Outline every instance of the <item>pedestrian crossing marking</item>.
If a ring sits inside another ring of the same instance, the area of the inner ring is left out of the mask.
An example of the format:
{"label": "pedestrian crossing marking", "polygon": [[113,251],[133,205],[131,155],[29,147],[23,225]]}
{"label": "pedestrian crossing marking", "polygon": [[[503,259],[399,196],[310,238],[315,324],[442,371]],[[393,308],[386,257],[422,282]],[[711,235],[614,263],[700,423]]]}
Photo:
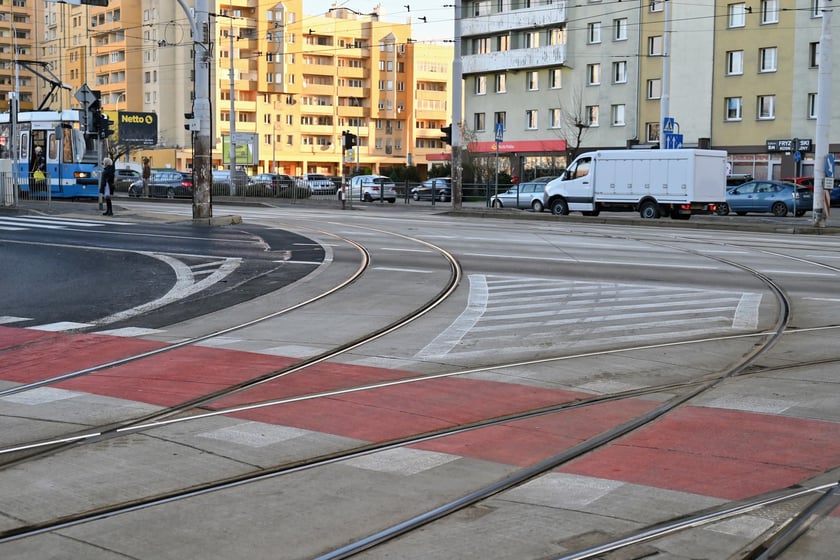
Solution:
{"label": "pedestrian crossing marking", "polygon": [[87,219],[47,216],[4,216],[0,218],[0,230],[7,231],[18,231],[32,229],[47,229],[54,230],[74,228],[100,228],[109,225],[132,225],[132,222],[110,220]]}

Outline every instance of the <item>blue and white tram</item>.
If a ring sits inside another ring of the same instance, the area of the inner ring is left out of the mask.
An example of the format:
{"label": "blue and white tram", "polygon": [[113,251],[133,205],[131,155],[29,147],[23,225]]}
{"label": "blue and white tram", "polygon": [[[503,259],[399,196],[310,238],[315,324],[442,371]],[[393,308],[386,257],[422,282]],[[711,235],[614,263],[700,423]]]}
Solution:
{"label": "blue and white tram", "polygon": [[[56,199],[95,198],[99,197],[97,139],[85,135],[80,128],[79,110],[57,111],[22,111],[18,113],[17,134],[18,145],[17,166],[17,175],[20,197],[31,198],[47,196],[46,188],[36,194],[30,190],[40,190],[35,185],[31,168],[34,163],[35,147],[41,147],[46,161],[46,178],[42,184],[49,184],[49,196]],[[0,157],[15,159],[9,152],[11,133],[10,113],[0,113]]]}

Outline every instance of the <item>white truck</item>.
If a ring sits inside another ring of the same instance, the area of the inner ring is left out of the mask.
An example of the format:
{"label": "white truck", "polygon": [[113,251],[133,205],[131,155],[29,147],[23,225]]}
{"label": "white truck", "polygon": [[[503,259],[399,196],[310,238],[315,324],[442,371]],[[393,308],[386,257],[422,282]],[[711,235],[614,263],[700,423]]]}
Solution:
{"label": "white truck", "polygon": [[710,214],[715,212],[718,204],[725,201],[727,164],[725,151],[692,149],[660,150],[631,149],[627,150],[601,150],[580,154],[568,167],[562,176],[549,182],[544,189],[543,206],[556,215],[566,215],[571,211],[581,211],[584,215],[597,216],[600,211],[638,211],[642,218],[657,218],[667,215],[674,219],[689,219],[692,214]]}

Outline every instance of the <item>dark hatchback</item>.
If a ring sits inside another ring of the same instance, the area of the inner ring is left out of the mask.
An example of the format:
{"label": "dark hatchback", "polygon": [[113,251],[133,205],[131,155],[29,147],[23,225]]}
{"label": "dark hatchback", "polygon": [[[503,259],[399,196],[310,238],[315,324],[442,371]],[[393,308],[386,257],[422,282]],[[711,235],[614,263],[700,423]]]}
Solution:
{"label": "dark hatchback", "polygon": [[[149,181],[149,193],[151,197],[157,197],[174,199],[175,198],[193,198],[194,188],[194,183],[192,174],[187,172],[175,171],[161,171],[152,174]],[[129,188],[128,193],[130,197],[143,197],[143,184],[142,179],[133,183]]]}
{"label": "dark hatchback", "polygon": [[415,187],[411,190],[411,196],[415,201],[424,200],[438,200],[442,202],[446,202],[451,201],[452,195],[450,178],[433,178],[422,182],[419,186]]}

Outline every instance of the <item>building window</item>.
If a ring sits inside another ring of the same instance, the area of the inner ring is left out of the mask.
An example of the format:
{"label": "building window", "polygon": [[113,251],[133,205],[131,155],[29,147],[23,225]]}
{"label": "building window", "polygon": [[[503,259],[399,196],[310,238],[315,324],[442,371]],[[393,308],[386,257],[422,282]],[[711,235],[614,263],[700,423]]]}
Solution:
{"label": "building window", "polygon": [[554,28],[550,29],[548,33],[549,39],[549,45],[562,45],[566,44],[566,30],[563,26],[563,28]]}
{"label": "building window", "polygon": [[620,41],[627,40],[627,18],[622,18],[613,20],[613,39],[616,41]]}
{"label": "building window", "polygon": [[510,50],[510,35],[506,34],[497,37],[497,51],[506,51]]}
{"label": "building window", "polygon": [[562,120],[562,114],[561,109],[557,108],[550,108],[549,111],[549,128],[556,129],[561,128]]}
{"label": "building window", "polygon": [[663,11],[664,7],[664,2],[669,0],[650,0],[649,5],[649,9],[650,13]]}
{"label": "building window", "polygon": [[663,48],[663,36],[649,36],[648,39],[648,56],[661,56]]}
{"label": "building window", "polygon": [[776,66],[777,58],[777,47],[769,47],[759,49],[759,57],[760,65],[759,72],[775,72],[777,68]]}
{"label": "building window", "polygon": [[742,98],[738,97],[725,98],[726,113],[725,118],[726,121],[740,121],[742,118]]}
{"label": "building window", "polygon": [[612,63],[613,67],[613,83],[619,84],[627,82],[627,61],[618,61]]}
{"label": "building window", "polygon": [[816,119],[817,107],[817,93],[809,93],[807,98],[808,106],[808,119]]}
{"label": "building window", "polygon": [[506,130],[506,112],[494,112],[494,125],[501,125]]}
{"label": "building window", "polygon": [[726,71],[727,75],[743,75],[743,51],[739,50],[737,51],[727,51],[727,66]]}
{"label": "building window", "polygon": [[647,81],[647,98],[652,100],[661,98],[661,79],[651,79]]}
{"label": "building window", "polygon": [[527,82],[527,89],[530,91],[536,91],[539,89],[538,80],[538,71],[529,71],[526,76]]}
{"label": "building window", "polygon": [[506,73],[495,74],[495,93],[506,93]]}
{"label": "building window", "polygon": [[486,76],[475,76],[475,95],[486,95]]}
{"label": "building window", "polygon": [[474,127],[476,131],[485,131],[485,113],[474,113]]}
{"label": "building window", "polygon": [[809,45],[809,68],[817,68],[819,65],[819,42],[811,42]]}
{"label": "building window", "polygon": [[531,130],[536,130],[538,127],[538,110],[526,110],[526,129]]}
{"label": "building window", "polygon": [[817,18],[822,17],[822,8],[821,3],[822,5],[823,0],[811,0],[811,13],[812,17]]}
{"label": "building window", "polygon": [[587,75],[588,85],[600,85],[600,64],[596,63],[587,65]]}
{"label": "building window", "polygon": [[611,120],[612,126],[625,126],[625,105],[623,104],[611,105]]}
{"label": "building window", "polygon": [[775,118],[775,111],[774,107],[775,97],[774,95],[763,95],[757,97],[757,118],[760,120],[771,120]]}
{"label": "building window", "polygon": [[658,122],[647,122],[646,125],[646,142],[651,143],[655,142],[659,142],[660,126]]}
{"label": "building window", "polygon": [[592,44],[601,43],[601,22],[593,22],[588,24],[588,43]]}
{"label": "building window", "polygon": [[746,3],[737,3],[728,5],[728,27],[732,28],[745,27]]}
{"label": "building window", "polygon": [[769,24],[778,23],[779,19],[779,11],[778,0],[762,0],[761,5],[761,24]]}
{"label": "building window", "polygon": [[593,106],[586,106],[586,116],[587,120],[586,124],[590,127],[595,127],[599,126],[599,106],[595,105]]}
{"label": "building window", "polygon": [[539,35],[539,31],[534,31],[525,33],[525,48],[537,48],[540,46]]}
{"label": "building window", "polygon": [[562,74],[560,68],[554,68],[549,70],[550,88],[553,89],[560,89],[562,86]]}

